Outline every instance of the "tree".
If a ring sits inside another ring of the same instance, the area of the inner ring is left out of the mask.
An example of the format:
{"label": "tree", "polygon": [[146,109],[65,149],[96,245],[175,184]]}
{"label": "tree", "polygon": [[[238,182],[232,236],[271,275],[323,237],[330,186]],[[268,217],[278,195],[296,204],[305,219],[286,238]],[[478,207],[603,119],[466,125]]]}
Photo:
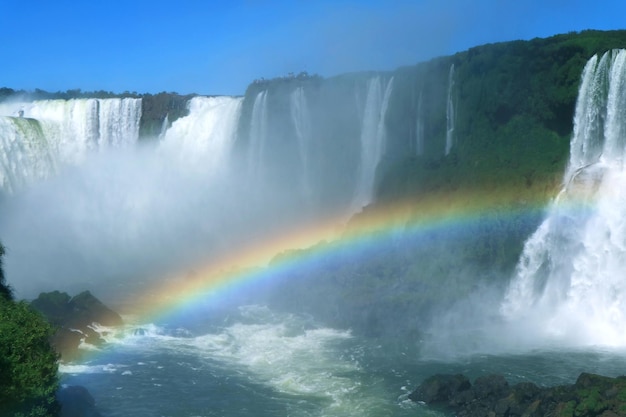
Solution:
{"label": "tree", "polygon": [[[12,300],[9,289],[4,282],[4,277],[0,264],[0,286],[3,290],[3,295],[0,299],[0,416],[9,415],[19,417],[41,417],[58,415],[58,404],[55,397],[58,386],[58,372],[57,355],[50,345],[49,340],[53,333],[52,327],[24,301],[16,302]],[[0,245],[0,262],[5,249]]]}

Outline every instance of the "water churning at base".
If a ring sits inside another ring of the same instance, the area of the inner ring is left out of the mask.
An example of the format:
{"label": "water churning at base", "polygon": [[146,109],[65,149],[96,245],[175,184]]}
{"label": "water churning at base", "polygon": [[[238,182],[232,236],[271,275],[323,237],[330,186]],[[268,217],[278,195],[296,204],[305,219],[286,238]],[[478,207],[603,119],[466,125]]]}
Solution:
{"label": "water churning at base", "polygon": [[569,165],[564,176],[562,190],[550,208],[546,219],[526,243],[514,278],[511,283],[501,308],[503,315],[510,320],[521,319],[549,338],[564,339],[576,344],[620,346],[626,345],[626,280],[623,275],[626,268],[626,170],[624,165],[626,132],[626,50],[616,50],[590,59],[584,69],[574,119],[574,131],[571,144]]}

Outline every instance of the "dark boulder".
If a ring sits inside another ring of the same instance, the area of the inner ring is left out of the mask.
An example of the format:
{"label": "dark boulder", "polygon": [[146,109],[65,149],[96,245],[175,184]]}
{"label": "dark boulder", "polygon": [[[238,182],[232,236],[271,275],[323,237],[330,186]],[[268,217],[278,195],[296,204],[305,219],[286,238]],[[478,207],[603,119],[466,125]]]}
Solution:
{"label": "dark boulder", "polygon": [[530,416],[534,414],[542,402],[538,401],[538,397],[542,390],[535,384],[528,382],[523,382],[513,386],[507,395],[502,397],[495,402],[494,410],[497,415],[507,416],[505,415],[516,416],[526,415]]}
{"label": "dark boulder", "polygon": [[94,323],[98,323],[105,326],[115,326],[123,324],[123,321],[119,314],[110,309],[88,291],[84,291],[71,299],[68,304],[70,311],[69,323],[73,322],[83,325],[88,325]]}
{"label": "dark boulder", "polygon": [[461,375],[436,375],[425,380],[414,392],[409,395],[410,399],[438,406],[446,406],[459,417],[540,417],[544,416],[567,417],[613,417],[626,415],[626,377],[613,378],[590,374],[581,374],[575,384],[553,387],[541,388],[530,382],[525,382],[510,386],[502,375],[489,375],[476,379],[473,385],[462,383],[463,389],[458,388],[460,381],[468,381]]}
{"label": "dark boulder", "polygon": [[73,297],[58,291],[42,293],[36,299],[31,302],[31,306],[38,311],[52,324],[58,329],[51,339],[51,344],[61,356],[62,360],[67,361],[81,358],[79,347],[82,342],[96,346],[101,346],[104,342],[101,336],[95,329],[95,324],[106,326],[115,326],[123,324],[122,318],[115,312],[106,306],[88,291],[83,292]]}
{"label": "dark boulder", "polygon": [[47,321],[56,326],[61,326],[66,322],[69,311],[68,308],[71,298],[68,294],[57,291],[46,293],[40,293],[37,299],[33,300],[31,303],[31,307],[43,314]]}
{"label": "dark boulder", "polygon": [[472,390],[476,399],[488,399],[490,400],[498,398],[508,394],[509,390],[509,385],[505,378],[501,375],[493,374],[492,375],[482,376],[477,378],[472,386]]}
{"label": "dark boulder", "polygon": [[96,323],[106,326],[112,326],[121,325],[123,322],[122,318],[115,312],[106,306],[88,291],[83,292],[73,297],[58,291],[54,291],[47,293],[41,293],[36,300],[31,301],[31,306],[36,310],[43,314],[51,324],[59,326],[67,326],[84,327]]}
{"label": "dark boulder", "polygon": [[61,407],[60,417],[101,417],[101,416],[96,407],[95,401],[87,389],[81,386],[66,386],[57,391],[57,400]]}
{"label": "dark boulder", "polygon": [[439,374],[430,377],[423,382],[416,390],[409,395],[409,399],[418,402],[424,402],[428,404],[447,403],[461,392],[469,389],[471,385],[468,378],[460,374],[455,375]]}

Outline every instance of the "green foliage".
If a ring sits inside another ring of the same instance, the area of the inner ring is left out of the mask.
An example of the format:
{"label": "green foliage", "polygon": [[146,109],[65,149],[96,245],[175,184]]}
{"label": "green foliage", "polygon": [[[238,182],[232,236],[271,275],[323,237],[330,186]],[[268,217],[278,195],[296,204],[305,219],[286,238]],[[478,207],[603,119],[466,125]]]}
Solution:
{"label": "green foliage", "polygon": [[24,302],[15,302],[0,298],[0,415],[31,416],[48,416],[55,415],[58,410],[55,395],[58,388],[57,370],[57,358],[48,341],[54,330],[35,312]]}
{"label": "green foliage", "polygon": [[576,401],[571,400],[573,401],[568,401],[568,402],[561,405],[556,411],[556,417],[574,417],[574,411],[576,407]]}
{"label": "green foliage", "polygon": [[[593,417],[605,414],[611,416],[624,415],[626,408],[626,377],[620,377],[614,378],[598,375],[583,373],[579,377],[576,383],[572,386],[564,386],[549,388],[549,393],[543,397],[548,406],[545,415],[554,415],[558,417]],[[549,407],[550,400],[555,401],[554,407]]]}
{"label": "green foliage", "polygon": [[[400,69],[395,72],[394,90],[386,117],[388,140],[388,156],[380,170],[378,193],[381,200],[386,201],[437,191],[451,191],[461,187],[490,188],[507,184],[513,187],[533,187],[542,182],[557,185],[555,178],[561,177],[567,159],[575,105],[582,69],[590,56],[626,45],[626,31],[585,31],[546,38],[478,46],[452,56]],[[443,155],[446,135],[446,104],[449,70],[453,63],[455,68],[452,94],[455,110],[454,146],[450,155]],[[419,115],[422,119],[425,147],[421,156],[415,153],[416,128],[415,119]],[[543,190],[544,198],[549,198],[551,192]]]}
{"label": "green foliage", "polygon": [[5,87],[1,87],[0,90],[0,99],[4,98],[5,97],[9,97],[15,94],[16,93],[13,89]]}
{"label": "green foliage", "polygon": [[574,416],[578,417],[581,416],[593,416],[600,415],[604,410],[608,409],[608,405],[599,391],[598,387],[594,387],[592,388],[578,391],[579,401],[574,411]]}
{"label": "green foliage", "polygon": [[35,417],[52,416],[57,415],[58,407],[55,396],[58,387],[57,372],[57,356],[49,344],[49,339],[53,333],[51,326],[24,302],[13,302],[10,289],[6,285],[2,267],[2,258],[5,252],[0,244],[0,415]]}

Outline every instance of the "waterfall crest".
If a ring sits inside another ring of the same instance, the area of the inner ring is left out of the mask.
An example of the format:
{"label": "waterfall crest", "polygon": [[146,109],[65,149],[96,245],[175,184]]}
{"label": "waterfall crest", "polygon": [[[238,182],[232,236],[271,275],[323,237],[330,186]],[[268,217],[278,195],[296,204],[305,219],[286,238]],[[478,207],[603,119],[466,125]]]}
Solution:
{"label": "waterfall crest", "polygon": [[188,104],[189,115],[175,121],[170,128],[165,131],[160,147],[162,151],[176,154],[182,163],[187,165],[191,164],[198,166],[214,175],[225,171],[228,167],[228,163],[235,136],[243,99],[230,97],[193,97]]}
{"label": "waterfall crest", "polygon": [[33,182],[44,178],[55,169],[55,162],[50,153],[50,149],[42,130],[41,124],[36,119],[0,116],[0,189],[11,192]]}
{"label": "waterfall crest", "polygon": [[133,145],[137,141],[141,114],[141,100],[128,98],[122,99],[94,99],[48,100],[29,102],[19,102],[0,105],[0,162],[0,179],[0,188],[5,191],[12,192],[34,181],[49,177],[63,164],[81,164],[88,153],[109,148],[120,148]]}
{"label": "waterfall crest", "polygon": [[258,93],[254,101],[250,126],[250,133],[248,153],[248,163],[249,177],[257,179],[262,177],[263,170],[263,166],[265,159],[265,147],[267,140],[267,126],[268,122],[267,99],[267,91],[265,90]]}

